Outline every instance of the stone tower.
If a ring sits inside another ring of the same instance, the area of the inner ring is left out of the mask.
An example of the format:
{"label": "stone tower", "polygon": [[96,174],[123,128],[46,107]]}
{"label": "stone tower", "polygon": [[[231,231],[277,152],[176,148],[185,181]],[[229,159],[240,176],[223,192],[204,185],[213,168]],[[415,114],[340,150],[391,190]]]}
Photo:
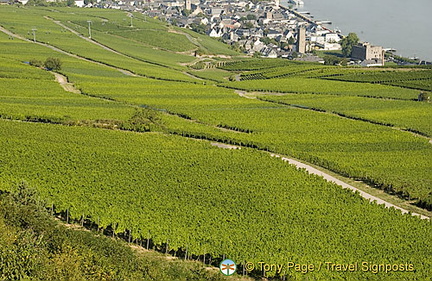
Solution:
{"label": "stone tower", "polygon": [[297,52],[302,54],[306,53],[306,31],[304,27],[300,27],[298,31],[297,42]]}
{"label": "stone tower", "polygon": [[187,10],[191,10],[191,0],[185,0],[185,9]]}

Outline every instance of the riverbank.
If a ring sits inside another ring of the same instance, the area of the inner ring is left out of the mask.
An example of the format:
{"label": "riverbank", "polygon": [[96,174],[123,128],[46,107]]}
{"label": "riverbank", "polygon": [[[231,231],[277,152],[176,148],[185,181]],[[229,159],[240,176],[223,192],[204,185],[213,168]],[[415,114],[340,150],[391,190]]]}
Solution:
{"label": "riverbank", "polygon": [[[374,45],[378,45],[382,46],[386,49],[391,48],[396,49],[396,55],[407,58],[419,57],[421,60],[432,61],[432,37],[427,36],[430,32],[430,28],[429,13],[432,9],[432,2],[428,0],[419,0],[414,3],[403,2],[401,3],[388,0],[378,1],[368,0],[360,1],[348,0],[344,1],[336,0],[329,0],[325,1],[315,0],[306,0],[303,6],[296,6],[298,12],[310,11],[317,19],[324,20],[330,20],[333,24],[327,27],[334,30],[340,29],[343,34],[348,34],[350,31],[356,33],[362,41],[367,41]],[[286,1],[281,1],[281,5],[290,6]]]}

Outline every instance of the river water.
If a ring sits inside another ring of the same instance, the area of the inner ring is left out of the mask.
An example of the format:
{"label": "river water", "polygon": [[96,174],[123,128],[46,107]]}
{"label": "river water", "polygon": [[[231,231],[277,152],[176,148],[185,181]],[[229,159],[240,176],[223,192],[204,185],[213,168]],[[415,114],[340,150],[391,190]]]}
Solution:
{"label": "river water", "polygon": [[[383,46],[385,48],[393,48],[397,50],[397,54],[407,57],[418,57],[424,60],[432,61],[432,0],[304,0],[304,6],[298,8],[298,11],[310,11],[316,20],[330,20],[333,25],[326,25],[332,29],[339,28],[345,36],[350,32],[355,32],[362,41],[370,42],[371,44]],[[282,0],[281,5],[287,5],[287,0]]]}

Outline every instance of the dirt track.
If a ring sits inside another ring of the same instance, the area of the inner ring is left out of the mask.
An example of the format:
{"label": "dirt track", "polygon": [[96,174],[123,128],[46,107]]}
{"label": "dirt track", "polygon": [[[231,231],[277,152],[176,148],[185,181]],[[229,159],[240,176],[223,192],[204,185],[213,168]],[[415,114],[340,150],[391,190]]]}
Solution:
{"label": "dirt track", "polygon": [[73,84],[68,82],[66,77],[58,73],[53,72],[53,73],[55,76],[56,81],[62,86],[64,90],[69,92],[79,94],[81,93],[80,90],[76,89]]}
{"label": "dirt track", "polygon": [[37,44],[42,46],[47,47],[55,51],[69,56],[78,59],[96,64],[108,67],[116,70],[119,71],[124,74],[130,76],[139,76],[127,70],[111,66],[98,62],[78,56],[70,53],[58,48],[51,45],[31,40],[14,33],[0,26],[0,31],[12,37],[29,42]]}
{"label": "dirt track", "polygon": [[[362,197],[371,201],[375,201],[378,204],[384,204],[388,208],[393,207],[399,210],[403,213],[409,213],[409,211],[390,203],[370,194],[363,191],[336,178],[313,167],[295,160],[275,154],[271,154],[271,156],[281,158],[282,160],[294,165],[299,168],[305,169],[311,174],[319,175],[328,181],[335,183],[340,186],[346,189],[349,189],[353,191],[358,191]],[[430,219],[429,217],[416,213],[411,214],[415,216],[419,216],[422,219]]]}

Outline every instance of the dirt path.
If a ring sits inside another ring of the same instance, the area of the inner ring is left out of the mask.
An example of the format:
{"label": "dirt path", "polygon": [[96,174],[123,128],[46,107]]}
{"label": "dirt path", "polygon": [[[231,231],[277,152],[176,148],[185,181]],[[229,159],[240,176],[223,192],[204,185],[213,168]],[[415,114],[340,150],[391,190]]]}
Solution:
{"label": "dirt path", "polygon": [[67,30],[79,37],[106,50],[121,56],[130,58],[128,56],[115,50],[97,42],[88,37],[84,36],[78,32],[71,28],[63,24],[59,21],[57,21],[49,17],[45,16],[44,17],[44,18],[50,20],[54,23]]}
{"label": "dirt path", "polygon": [[[387,127],[396,130],[410,133],[418,137],[424,138],[428,139],[430,144],[432,144],[432,140],[430,137],[413,132],[407,129],[396,126],[388,126],[379,124],[372,120],[364,119],[358,119],[357,117],[343,114],[337,112],[329,111],[325,109],[318,111],[307,106],[295,105],[275,102],[270,100],[265,100],[259,99],[264,102],[274,103],[283,106],[292,107],[300,109],[309,110],[317,112],[324,113],[352,120],[355,120],[368,123]],[[289,93],[262,92],[249,92],[241,90],[234,90],[235,93],[241,97],[249,99],[257,99],[257,94],[262,96],[266,95],[273,96],[283,96]]]}
{"label": "dirt path", "polygon": [[183,71],[182,73],[192,78],[202,81],[207,81],[190,73],[186,71]]}
{"label": "dirt path", "polygon": [[230,145],[222,143],[212,142],[211,145],[214,146],[221,148],[230,149],[241,149],[241,147],[240,146]]}
{"label": "dirt path", "polygon": [[[271,154],[271,156],[280,158],[285,161],[299,168],[305,169],[311,174],[319,175],[328,181],[335,183],[340,186],[346,189],[349,189],[353,191],[358,191],[362,197],[370,201],[374,201],[378,204],[384,204],[388,208],[393,207],[399,210],[403,213],[409,213],[409,211],[400,207],[390,203],[370,194],[363,191],[336,178],[313,167],[309,165],[305,164],[293,159],[285,157],[275,154]],[[419,216],[422,219],[430,219],[429,217],[416,213],[411,214],[415,216]]]}
{"label": "dirt path", "polygon": [[199,43],[197,39],[193,37],[189,34],[184,32],[182,32],[175,30],[171,29],[167,32],[178,34],[184,35],[192,44],[202,49],[207,49],[204,46]]}
{"label": "dirt path", "polygon": [[76,88],[75,87],[73,84],[68,82],[67,77],[58,73],[54,72],[53,73],[57,82],[62,86],[64,90],[72,93],[81,94],[81,91]]}
{"label": "dirt path", "polygon": [[8,35],[21,40],[32,43],[49,48],[55,51],[69,56],[78,59],[92,63],[103,66],[108,67],[112,69],[114,69],[126,75],[131,76],[139,76],[127,70],[111,66],[98,62],[73,54],[48,44],[43,43],[39,42],[34,42],[34,41],[21,36],[17,34],[13,33],[6,29],[1,26],[0,27],[0,31]]}
{"label": "dirt path", "polygon": [[255,98],[257,97],[253,96],[248,95],[248,92],[239,90],[235,90],[235,93],[239,95],[241,97],[249,99],[257,99]]}

